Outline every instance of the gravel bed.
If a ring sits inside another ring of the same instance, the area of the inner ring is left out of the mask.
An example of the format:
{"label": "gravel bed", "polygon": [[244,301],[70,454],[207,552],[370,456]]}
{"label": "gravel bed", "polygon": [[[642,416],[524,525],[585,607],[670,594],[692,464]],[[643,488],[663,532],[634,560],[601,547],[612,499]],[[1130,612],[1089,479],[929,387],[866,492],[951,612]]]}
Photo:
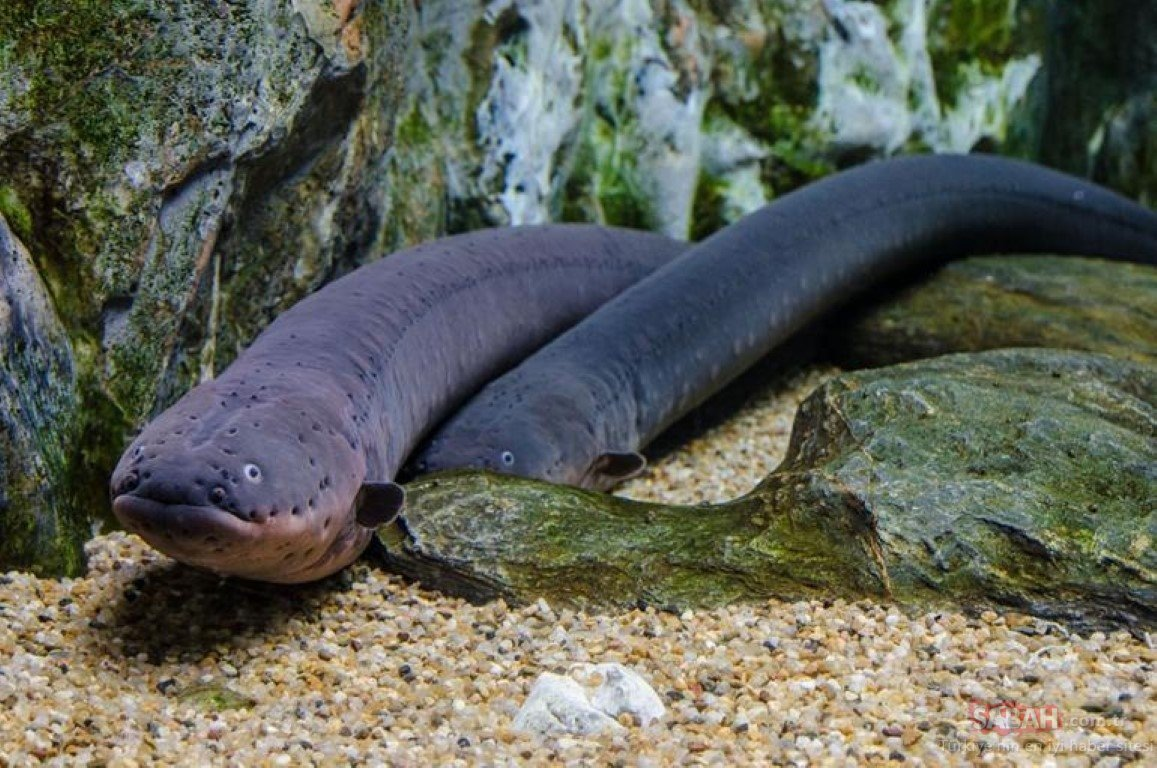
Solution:
{"label": "gravel bed", "polygon": [[[594,616],[547,606],[472,605],[430,593],[362,562],[323,584],[292,588],[226,583],[176,565],[131,536],[115,533],[92,541],[88,576],[55,582],[16,572],[0,577],[0,765],[351,765],[456,766],[562,763],[636,766],[894,763],[1101,766],[1157,764],[1157,651],[1151,639],[1126,633],[1070,635],[1062,626],[1014,614],[905,614],[893,606],[866,602],[770,603],[677,615],[650,610]],[[812,370],[754,402],[732,422],[704,435],[623,490],[631,496],[680,501],[726,498],[747,491],[782,456],[792,409],[825,372]],[[650,682],[668,706],[663,721],[602,738],[536,737],[514,732],[511,720],[541,672],[564,672],[577,661],[628,664]],[[983,712],[1016,701],[1026,717],[1057,718],[1063,726],[1041,730],[982,728]]]}

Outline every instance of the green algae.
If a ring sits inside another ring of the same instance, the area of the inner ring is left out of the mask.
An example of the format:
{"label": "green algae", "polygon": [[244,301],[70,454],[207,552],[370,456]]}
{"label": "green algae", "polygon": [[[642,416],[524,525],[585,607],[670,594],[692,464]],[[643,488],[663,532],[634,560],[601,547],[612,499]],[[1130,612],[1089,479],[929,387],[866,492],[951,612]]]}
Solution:
{"label": "green algae", "polygon": [[967,80],[962,69],[970,64],[979,66],[984,74],[998,77],[1006,61],[1024,52],[1017,38],[1017,0],[945,0],[937,6],[937,13],[929,19],[929,49],[938,96],[944,101],[951,103],[959,97],[961,87]]}
{"label": "green algae", "polygon": [[728,223],[724,214],[727,188],[726,182],[717,175],[708,173],[701,169],[697,181],[692,213],[692,226],[689,240],[697,241],[707,237]]}
{"label": "green algae", "polygon": [[[131,259],[148,231],[143,215],[151,210],[144,193],[116,201],[97,184],[84,193],[83,207],[64,199],[68,192],[43,186],[48,179],[32,168],[42,154],[57,172],[69,172],[86,184],[130,157],[142,135],[155,131],[162,118],[152,110],[157,100],[157,69],[165,64],[163,44],[157,42],[154,14],[142,0],[60,2],[56,0],[20,0],[0,7],[0,35],[7,38],[13,77],[28,76],[28,84],[16,104],[33,116],[33,128],[52,138],[44,145],[30,145],[31,136],[16,135],[0,147],[12,187],[37,204],[28,217],[37,223],[26,232],[35,260],[79,356],[94,357],[100,343],[94,332],[106,298],[130,291],[136,269]],[[58,148],[60,154],[54,157],[49,144]]]}
{"label": "green algae", "polygon": [[79,576],[85,571],[84,543],[90,536],[90,523],[86,508],[75,504],[56,491],[56,479],[70,466],[67,451],[49,440],[35,445],[42,463],[29,465],[29,444],[14,440],[0,424],[0,505],[0,528],[4,534],[0,542],[0,570],[24,570],[42,577]]}
{"label": "green algae", "polygon": [[0,187],[0,214],[11,228],[15,235],[23,241],[29,240],[33,232],[33,220],[31,212],[20,199],[18,192],[11,186],[5,185]]}
{"label": "green algae", "polygon": [[[758,31],[740,26],[732,30],[741,44],[718,51],[712,75],[714,93],[705,110],[705,126],[722,123],[738,126],[767,149],[767,157],[760,162],[760,182],[769,200],[837,170],[830,155],[827,138],[815,125],[812,118],[817,104],[818,60],[814,46],[801,40],[788,20],[801,11],[791,3],[777,1],[758,4],[763,22]],[[701,172],[696,188],[692,237],[700,239],[735,219],[724,209],[729,178]],[[741,23],[742,16],[730,3],[693,3],[705,19],[726,28]]]}
{"label": "green algae", "polygon": [[593,123],[584,133],[585,138],[579,148],[564,190],[559,220],[571,222],[591,222],[641,229],[652,229],[659,225],[647,188],[637,164],[638,147],[620,133],[630,134],[630,126],[616,122],[618,118],[593,117]]}
{"label": "green algae", "polygon": [[593,222],[643,229],[655,229],[663,224],[657,217],[652,194],[639,161],[645,142],[635,109],[636,90],[630,74],[630,63],[637,43],[627,35],[595,36],[589,42],[583,68],[583,82],[599,83],[595,95],[584,101],[584,112],[558,207],[560,221]]}
{"label": "green algae", "polygon": [[62,121],[70,127],[83,152],[96,165],[123,154],[135,137],[142,118],[142,104],[148,104],[149,93],[140,89],[144,82],[135,53],[153,30],[147,3],[142,0],[11,0],[0,6],[0,46],[6,51],[6,64],[32,74],[28,87],[15,106],[36,115],[39,122]]}
{"label": "green algae", "polygon": [[[480,161],[476,112],[487,91],[495,50],[510,32],[516,14],[508,8],[491,23],[484,23],[480,14],[443,14],[430,7],[419,7],[398,15],[406,20],[406,36],[410,42],[399,79],[404,81],[395,106],[397,117],[388,158],[388,202],[379,239],[383,253],[432,239],[444,233],[466,231],[493,224],[492,213],[476,193],[474,174]],[[451,190],[452,178],[460,188]]]}

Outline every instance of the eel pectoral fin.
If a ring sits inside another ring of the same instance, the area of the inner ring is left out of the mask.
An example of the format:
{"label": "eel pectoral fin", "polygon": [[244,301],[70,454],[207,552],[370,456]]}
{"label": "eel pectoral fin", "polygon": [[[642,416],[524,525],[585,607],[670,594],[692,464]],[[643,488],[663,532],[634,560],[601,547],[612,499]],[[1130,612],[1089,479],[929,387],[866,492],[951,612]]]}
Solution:
{"label": "eel pectoral fin", "polygon": [[643,455],[635,451],[608,451],[599,455],[590,466],[587,476],[599,487],[609,487],[639,474],[645,469],[647,462]]}
{"label": "eel pectoral fin", "polygon": [[393,521],[401,511],[405,500],[405,491],[401,486],[393,482],[364,482],[359,490],[354,503],[355,516],[358,523],[364,527],[375,528]]}

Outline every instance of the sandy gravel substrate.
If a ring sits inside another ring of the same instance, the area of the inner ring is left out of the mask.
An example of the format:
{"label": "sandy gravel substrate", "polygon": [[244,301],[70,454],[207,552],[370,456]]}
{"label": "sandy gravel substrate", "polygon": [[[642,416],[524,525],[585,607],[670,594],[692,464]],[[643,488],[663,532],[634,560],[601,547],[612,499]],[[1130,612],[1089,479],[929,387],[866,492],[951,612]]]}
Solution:
{"label": "sandy gravel substrate", "polygon": [[[1087,765],[1157,765],[1157,650],[1150,639],[1121,633],[1075,637],[1059,626],[1017,615],[906,614],[887,604],[772,603],[676,616],[649,611],[599,617],[548,607],[473,606],[418,589],[362,563],[323,585],[294,589],[228,584],[177,567],[132,537],[114,533],[92,542],[90,575],[60,582],[12,572],[0,578],[0,765],[55,764],[306,765],[310,764],[497,765],[556,762],[628,765],[900,762]],[[749,489],[781,456],[794,406],[821,374],[810,371],[755,402],[732,422],[699,439],[625,490],[629,495],[680,501],[723,498]],[[513,732],[512,720],[538,675],[584,661],[626,663],[650,682],[668,706],[661,723],[600,738],[537,738]],[[1016,701],[1044,717],[1060,716],[1061,730],[1003,733],[979,729],[974,708],[1004,701]]]}

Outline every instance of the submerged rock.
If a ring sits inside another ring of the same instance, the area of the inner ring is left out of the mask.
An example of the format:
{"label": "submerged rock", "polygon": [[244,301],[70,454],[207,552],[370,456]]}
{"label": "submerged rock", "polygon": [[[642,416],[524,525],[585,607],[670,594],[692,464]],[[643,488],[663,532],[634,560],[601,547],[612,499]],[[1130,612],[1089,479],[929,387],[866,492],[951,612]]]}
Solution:
{"label": "submerged rock", "polygon": [[1012,9],[1007,3],[931,3],[927,0],[898,0],[884,5],[855,1],[745,0],[737,2],[618,0],[498,0],[488,3],[425,2],[415,9],[392,174],[407,195],[399,198],[393,227],[413,233],[427,210],[454,228],[563,219],[650,227],[678,236],[701,237],[803,183],[861,159],[902,151],[959,151],[1002,145],[1010,126],[1025,119],[1025,94],[1041,69],[1045,44],[1045,13],[1036,7]]}
{"label": "submerged rock", "polygon": [[75,435],[77,392],[74,358],[66,333],[28,252],[0,215],[0,571],[23,569],[43,575],[77,575],[84,567],[83,545],[89,534],[85,511],[73,499],[64,494],[58,478],[67,475],[67,440]]}
{"label": "submerged rock", "polygon": [[[1152,117],[1157,108],[1157,9],[1154,3],[1119,4],[1086,0],[1047,3],[1048,33],[1043,66],[1048,76],[1039,79],[1026,102],[1025,141],[1023,151],[1049,165],[1077,174],[1083,174],[1151,204],[1157,201],[1157,166],[1153,156],[1157,145],[1157,122]],[[1027,0],[1028,5],[1040,5],[1042,0]]]}
{"label": "submerged rock", "polygon": [[1151,547],[1157,532],[1157,368],[1096,355],[1045,349],[1023,349],[959,355],[840,376],[820,389],[802,405],[789,453],[782,465],[752,494],[778,513],[759,541],[771,544],[797,535],[804,520],[830,532],[833,525],[861,542],[854,582],[862,589],[892,591],[899,600],[933,600],[942,595],[968,604],[996,602],[1044,615],[1061,616],[1073,608],[1086,619],[1157,622],[1157,552]]}
{"label": "submerged rock", "polygon": [[1013,347],[1061,347],[1102,353],[1157,365],[1157,311],[1153,311],[1157,288],[1157,269],[1146,265],[1059,256],[985,256],[956,261],[883,301],[858,300],[859,309],[834,324],[839,330],[829,336],[836,362],[846,367],[879,366],[950,353]]}
{"label": "submerged rock", "polygon": [[98,511],[107,509],[107,477],[130,431],[197,381],[219,372],[269,319],[323,282],[371,254],[386,210],[383,157],[389,149],[403,41],[398,22],[405,4],[321,1],[212,3],[111,0],[97,3],[0,4],[0,210],[31,251],[74,353],[81,430],[61,421],[47,426],[68,452],[69,475],[52,478]]}
{"label": "submerged rock", "polygon": [[640,503],[576,489],[481,473],[449,473],[412,483],[404,522],[381,529],[387,567],[476,601],[499,597],[522,602],[542,596],[554,603],[607,608],[648,604],[675,609],[774,598],[884,597],[909,605],[1006,605],[1083,625],[1157,625],[1157,427],[1157,369],[1093,354],[1047,350],[1005,350],[961,355],[841,376],[816,391],[800,410],[787,460],[750,495],[723,505],[687,507]]}
{"label": "submerged rock", "polygon": [[148,415],[161,397],[217,370],[269,318],[366,250],[376,234],[383,204],[378,163],[389,145],[390,105],[400,86],[396,71],[402,45],[391,25],[397,12],[377,3],[334,3],[324,0],[289,3],[164,3],[151,0],[114,0],[74,9],[64,6],[31,13],[18,4],[0,11],[0,47],[6,51],[0,93],[13,122],[0,125],[0,152],[8,201],[27,213],[28,244],[40,257],[39,268],[74,338],[98,366],[89,372],[99,387],[133,423]]}

